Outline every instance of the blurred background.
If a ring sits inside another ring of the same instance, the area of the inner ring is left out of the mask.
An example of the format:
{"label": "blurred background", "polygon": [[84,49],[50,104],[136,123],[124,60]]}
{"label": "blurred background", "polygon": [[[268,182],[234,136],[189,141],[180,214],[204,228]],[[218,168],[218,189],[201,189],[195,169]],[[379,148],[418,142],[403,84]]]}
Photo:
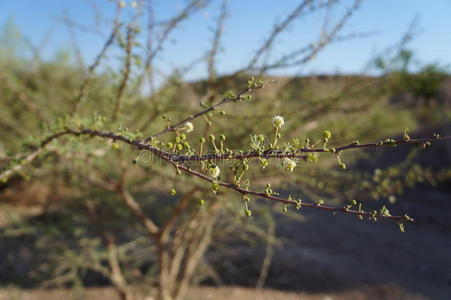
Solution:
{"label": "blurred background", "polygon": [[232,161],[221,164],[221,181],[249,180],[252,190],[262,191],[269,186],[280,195],[340,207],[356,201],[368,210],[388,208],[394,216],[408,214],[416,220],[401,224],[383,220],[374,221],[307,208],[297,209],[257,198],[245,202],[238,193],[224,189],[213,192],[211,184],[175,170],[173,166],[117,141],[89,137],[64,136],[40,148],[43,139],[64,129],[88,128],[118,133],[132,139],[143,139],[245,88],[251,76],[263,80],[266,86],[252,93],[252,99],[224,105],[193,122],[194,131],[182,134],[169,132],[151,142],[165,150],[183,154],[216,148],[207,137],[215,134],[219,146],[235,151],[256,149],[256,135],[263,135],[265,143],[273,139],[272,116],[283,115],[285,122],[278,145],[322,145],[323,130],[332,131],[329,147],[404,137],[421,138],[451,135],[451,82],[449,64],[451,57],[450,1],[393,0],[325,0],[247,1],[229,0],[140,0],[136,1],[96,0],[0,0],[0,299],[224,299],[232,297],[244,299],[448,299],[451,295],[451,142],[345,151],[340,157],[346,168],[342,169],[335,155],[322,154],[298,161],[294,173],[287,173],[278,161]]}

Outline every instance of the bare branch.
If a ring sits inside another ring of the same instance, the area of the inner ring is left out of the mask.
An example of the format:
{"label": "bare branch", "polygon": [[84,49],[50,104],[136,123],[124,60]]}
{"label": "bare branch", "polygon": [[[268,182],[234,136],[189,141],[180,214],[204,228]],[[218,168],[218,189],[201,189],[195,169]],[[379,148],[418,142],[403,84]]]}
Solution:
{"label": "bare branch", "polygon": [[220,11],[220,14],[217,21],[216,29],[214,35],[212,46],[208,56],[208,70],[209,78],[212,79],[216,77],[216,58],[219,51],[221,38],[223,33],[224,27],[224,23],[227,16],[227,12],[228,0],[223,0]]}
{"label": "bare branch", "polygon": [[275,25],[272,31],[269,36],[259,49],[256,52],[254,56],[250,61],[246,69],[252,69],[256,64],[264,53],[266,51],[271,47],[275,40],[290,24],[292,22],[310,5],[315,1],[312,0],[303,0],[283,21]]}
{"label": "bare branch", "polygon": [[135,34],[135,30],[130,23],[127,28],[126,40],[125,51],[125,60],[121,79],[116,95],[115,105],[114,106],[112,116],[112,120],[115,121],[117,120],[120,109],[121,100],[131,73],[131,61],[132,55],[133,39]]}
{"label": "bare branch", "polygon": [[100,51],[93,62],[88,69],[83,82],[80,87],[77,95],[74,101],[73,112],[76,113],[78,112],[80,104],[83,100],[85,96],[87,88],[91,81],[93,75],[95,71],[106,54],[106,53],[113,43],[116,36],[120,29],[121,25],[119,21],[120,15],[120,10],[119,6],[116,10],[116,15],[111,33]]}
{"label": "bare branch", "polygon": [[[353,14],[360,6],[362,0],[355,0],[353,5],[347,10],[341,18],[329,32],[323,31],[320,38],[317,42],[302,48],[294,51],[287,55],[283,56],[274,62],[261,67],[261,72],[265,72],[271,69],[284,68],[305,64],[311,60],[323,49],[330,44],[335,41],[339,41],[345,39],[346,37],[341,37],[335,38],[338,33],[344,26]],[[306,52],[307,54],[299,58],[298,56]],[[357,35],[349,35],[347,38],[351,38]]]}
{"label": "bare branch", "polygon": [[182,196],[178,201],[170,216],[164,225],[161,229],[161,238],[163,242],[166,240],[170,230],[172,230],[172,229],[175,224],[177,220],[177,219],[188,206],[189,202],[192,198],[194,195],[199,189],[198,187],[194,187],[187,193]]}
{"label": "bare branch", "polygon": [[271,215],[268,220],[268,226],[265,238],[266,238],[266,247],[265,254],[259,276],[256,286],[257,289],[261,289],[263,288],[267,278],[273,255],[274,250],[275,238],[275,231],[276,225],[274,220]]}
{"label": "bare branch", "polygon": [[[144,138],[144,142],[148,142],[149,141],[153,138],[161,135],[168,132],[173,131],[174,131],[179,127],[189,121],[191,121],[208,113],[216,109],[220,106],[227,103],[231,102],[235,102],[241,100],[244,95],[252,91],[253,89],[249,87],[248,87],[243,90],[234,96],[232,97],[228,97],[224,98],[215,104],[207,108],[202,111],[190,116],[187,118],[179,122],[174,125],[170,126],[163,130],[145,139]],[[254,89],[258,89],[263,87],[263,85],[262,85],[258,87],[254,87]]]}
{"label": "bare branch", "polygon": [[156,24],[153,19],[153,14],[152,3],[149,3],[149,20],[148,27],[147,50],[147,56],[145,60],[144,65],[143,71],[140,75],[136,81],[134,88],[137,88],[141,86],[143,80],[151,66],[153,61],[158,53],[162,50],[165,43],[174,29],[183,21],[193,14],[207,5],[211,0],[191,0],[187,6],[178,14],[167,22],[163,23],[164,29],[159,38],[155,43],[155,45],[152,49],[152,35],[154,28]]}

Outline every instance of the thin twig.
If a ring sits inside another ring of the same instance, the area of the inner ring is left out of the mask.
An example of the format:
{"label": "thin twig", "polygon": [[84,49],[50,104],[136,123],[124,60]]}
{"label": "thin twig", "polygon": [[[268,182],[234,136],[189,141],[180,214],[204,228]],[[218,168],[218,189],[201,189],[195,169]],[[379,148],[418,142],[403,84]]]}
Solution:
{"label": "thin twig", "polygon": [[[195,114],[190,116],[174,125],[170,126],[151,136],[142,141],[147,142],[156,137],[168,132],[173,131],[174,131],[179,127],[189,121],[191,121],[208,113],[216,109],[220,106],[226,103],[239,101],[242,97],[243,95],[252,91],[253,89],[251,88],[247,87],[247,88],[243,90],[237,94],[233,97],[228,97],[224,98],[215,104]],[[256,89],[263,87],[263,85],[260,86],[254,89]]]}
{"label": "thin twig", "polygon": [[135,32],[131,24],[129,24],[126,35],[125,56],[125,60],[120,83],[116,94],[116,98],[113,110],[112,116],[112,120],[115,121],[118,117],[120,110],[120,106],[122,98],[130,76],[131,70],[132,49],[133,45],[133,40]]}
{"label": "thin twig", "polygon": [[121,9],[117,8],[116,15],[113,27],[111,32],[108,38],[100,51],[93,62],[88,69],[83,82],[80,87],[77,95],[74,101],[73,112],[77,113],[81,102],[82,102],[85,96],[87,87],[90,83],[95,70],[96,70],[106,53],[113,43],[116,36],[120,29],[121,25],[119,21],[120,15],[120,10]]}
{"label": "thin twig", "polygon": [[224,23],[227,16],[227,12],[228,0],[223,0],[220,11],[220,14],[218,18],[211,49],[208,56],[208,73],[210,79],[215,79],[217,75],[216,72],[216,58],[219,51],[221,38],[224,30]]}
{"label": "thin twig", "polygon": [[[202,8],[207,5],[210,0],[192,0],[182,11],[168,21],[161,24],[157,24],[153,19],[153,14],[152,3],[149,4],[149,17],[150,19],[148,25],[148,33],[147,56],[144,65],[143,72],[139,75],[133,88],[135,89],[140,87],[144,78],[151,67],[153,61],[157,55],[162,50],[165,43],[169,37],[172,31],[177,28],[180,23]],[[153,33],[155,25],[161,25],[165,26],[165,27],[159,38],[155,43],[155,47],[152,47],[152,41],[151,36]]]}
{"label": "thin twig", "polygon": [[254,56],[250,61],[246,69],[252,69],[259,60],[262,55],[270,48],[278,36],[283,32],[284,32],[287,27],[303,12],[305,8],[312,4],[313,0],[304,0],[281,22],[279,24],[275,25],[272,31],[269,36],[259,49],[256,52]]}
{"label": "thin twig", "polygon": [[269,271],[273,255],[274,250],[275,236],[275,226],[276,228],[275,221],[271,215],[268,220],[268,226],[266,234],[266,245],[265,254],[259,276],[256,286],[257,289],[261,289],[264,287]]}

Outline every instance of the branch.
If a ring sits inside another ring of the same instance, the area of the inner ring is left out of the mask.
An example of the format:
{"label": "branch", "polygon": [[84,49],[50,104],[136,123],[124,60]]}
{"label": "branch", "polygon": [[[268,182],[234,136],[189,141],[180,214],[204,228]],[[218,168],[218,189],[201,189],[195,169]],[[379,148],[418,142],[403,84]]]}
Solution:
{"label": "branch", "polygon": [[[175,162],[167,158],[163,158],[178,168],[186,172],[202,179],[209,182],[218,184],[219,185],[236,191],[242,195],[251,195],[283,203],[283,204],[292,205],[298,208],[305,207],[314,208],[331,212],[335,213],[337,212],[351,214],[360,216],[365,217],[370,217],[375,216],[380,218],[389,219],[397,221],[401,221],[405,220],[409,221],[413,221],[413,219],[407,215],[401,216],[394,216],[378,213],[374,215],[371,211],[353,210],[346,207],[336,207],[313,203],[309,203],[301,202],[268,194],[263,192],[259,192],[248,190],[234,184],[216,180],[205,175],[197,171],[195,171],[183,165],[178,164]],[[451,140],[451,137],[448,138]]]}
{"label": "branch", "polygon": [[[165,43],[169,37],[172,31],[177,28],[180,23],[207,5],[211,0],[192,0],[187,5],[182,11],[172,18],[166,22],[160,24],[156,24],[153,19],[153,9],[152,4],[150,4],[149,11],[149,21],[147,29],[148,29],[147,56],[144,65],[143,71],[136,80],[136,85],[135,83],[133,89],[139,88],[143,81],[146,74],[151,67],[153,61],[158,53],[162,50]],[[152,49],[152,35],[155,25],[161,25],[165,26],[164,30],[162,31],[158,40],[156,41],[154,49]]]}
{"label": "branch", "polygon": [[208,77],[211,79],[216,78],[216,58],[219,51],[221,38],[224,30],[224,23],[227,16],[227,12],[228,0],[223,0],[220,10],[220,14],[218,18],[211,49],[208,55]]}
{"label": "branch", "polygon": [[282,150],[267,150],[263,152],[251,151],[246,153],[224,154],[189,155],[180,155],[167,153],[167,156],[171,157],[172,160],[176,162],[193,161],[218,160],[223,160],[240,159],[238,160],[253,158],[298,158],[305,159],[307,155],[303,155],[299,153],[339,153],[343,151],[354,149],[390,147],[406,144],[423,144],[435,141],[451,141],[451,136],[447,136],[441,137],[438,136],[430,138],[408,139],[410,140],[400,139],[395,140],[390,138],[386,141],[381,141],[373,143],[362,144],[358,144],[355,142],[340,147],[324,149],[325,148],[303,148],[299,149],[294,152],[289,152]]}
{"label": "branch", "polygon": [[93,62],[88,69],[82,84],[79,89],[78,94],[74,102],[73,110],[75,113],[78,112],[79,106],[83,100],[85,96],[87,88],[91,81],[94,72],[106,54],[106,53],[113,43],[115,38],[118,33],[121,26],[119,21],[120,13],[119,15],[120,9],[116,9],[116,15],[113,27],[108,39],[107,40]]}
{"label": "branch", "polygon": [[23,167],[29,163],[30,163],[40,154],[43,149],[44,148],[40,148],[38,149],[27,156],[25,158],[21,159],[20,164],[18,164],[0,173],[0,182],[4,182],[5,181],[14,174],[20,171]]}
{"label": "branch", "polygon": [[172,211],[170,216],[166,222],[162,227],[160,233],[161,231],[162,241],[165,243],[170,232],[174,226],[176,222],[178,217],[185,211],[188,206],[189,202],[192,198],[194,195],[199,189],[198,187],[194,187],[187,193],[181,197],[176,206]]}
{"label": "branch", "polygon": [[262,85],[252,88],[248,87],[240,92],[236,95],[232,97],[228,97],[224,98],[215,104],[207,108],[202,111],[190,116],[187,118],[179,122],[174,125],[170,126],[163,130],[143,140],[143,142],[147,142],[151,140],[153,138],[161,135],[168,132],[173,131],[174,131],[179,127],[189,121],[191,121],[208,113],[214,110],[218,107],[224,104],[231,102],[236,102],[241,100],[243,95],[244,96],[246,93],[250,93],[253,89],[258,89],[263,87],[263,85]]}
{"label": "branch", "polygon": [[160,234],[160,230],[153,220],[144,213],[139,203],[135,200],[133,196],[125,187],[125,169],[123,169],[121,175],[120,180],[116,181],[106,181],[98,180],[94,178],[88,176],[88,180],[93,184],[102,188],[110,192],[117,193],[120,197],[122,201],[129,209],[139,220],[150,235],[154,239]]}
{"label": "branch", "polygon": [[271,216],[268,221],[268,226],[265,238],[266,238],[266,245],[265,254],[256,286],[257,289],[261,289],[264,287],[269,271],[273,256],[274,250],[274,246],[276,237],[275,231],[276,227],[274,219]]}
{"label": "branch", "polygon": [[112,120],[116,122],[120,109],[121,100],[129,79],[131,70],[131,65],[132,53],[133,41],[135,33],[135,30],[130,23],[127,28],[126,39],[124,65],[122,73],[122,77],[117,91],[116,96],[115,102],[112,115]]}
{"label": "branch", "polygon": [[[288,157],[293,157],[294,153],[285,153],[280,150],[272,150],[268,153],[251,152],[247,154],[223,155],[185,156],[167,153],[150,145],[144,144],[143,141],[130,139],[124,136],[112,133],[88,129],[73,130],[69,129],[57,133],[49,137],[42,142],[40,147],[28,156],[27,162],[31,162],[45,146],[55,139],[65,135],[73,135],[77,136],[82,135],[97,136],[103,138],[121,141],[135,147],[139,150],[149,150],[155,155],[175,166],[177,168],[202,179],[236,191],[243,195],[251,195],[298,207],[306,207],[315,208],[332,212],[339,212],[367,217],[375,216],[399,221],[412,219],[407,216],[392,216],[378,213],[375,215],[370,211],[353,210],[346,208],[335,207],[310,203],[300,203],[296,201],[267,194],[263,192],[257,192],[245,189],[234,184],[215,180],[180,163],[183,158],[191,158],[191,160],[209,160],[214,158],[227,160],[244,158],[253,155],[253,157],[265,157],[262,155],[274,155],[279,158]],[[419,144],[430,143],[434,141],[451,141],[451,136],[442,137],[436,136],[431,138],[389,140],[389,142],[382,142],[363,144],[352,143],[344,146],[330,149],[311,149],[305,148],[297,150],[297,152],[326,152],[339,153],[350,149],[371,148],[394,146],[401,144]],[[7,170],[0,174],[0,180],[8,179],[7,176],[21,169],[23,165],[19,165],[10,170]]]}
{"label": "branch", "polygon": [[256,52],[254,56],[250,61],[248,65],[245,69],[252,69],[264,53],[264,52],[268,50],[274,42],[278,35],[283,32],[292,21],[301,14],[304,9],[309,5],[312,4],[313,0],[304,0],[280,23],[275,26],[267,39],[263,44]]}
{"label": "branch", "polygon": [[[267,71],[271,69],[286,68],[298,65],[307,63],[312,59],[324,48],[331,43],[335,41],[339,41],[342,39],[346,39],[346,37],[336,37],[336,36],[351,17],[354,12],[358,9],[360,5],[362,0],[355,0],[354,3],[346,12],[330,31],[331,32],[323,32],[320,39],[315,43],[303,48],[294,51],[289,54],[283,56],[277,60],[273,63],[265,65],[261,67],[262,71]],[[298,56],[305,52],[309,52],[304,56],[298,59]],[[353,35],[349,35],[349,37],[354,37]]]}
{"label": "branch", "polygon": [[0,173],[0,181],[8,179],[13,174],[21,170],[23,166],[35,159],[38,155],[49,143],[58,138],[65,135],[75,135],[73,136],[86,135],[95,136],[108,139],[121,141],[134,147],[139,150],[148,150],[158,157],[169,160],[174,163],[189,161],[222,160],[242,159],[253,158],[306,158],[298,153],[317,153],[328,152],[337,153],[348,150],[366,148],[376,148],[401,145],[402,144],[421,144],[430,143],[434,141],[451,141],[451,136],[445,136],[443,137],[437,136],[429,138],[411,139],[408,140],[402,139],[395,140],[391,139],[387,142],[381,141],[374,143],[360,144],[354,143],[334,148],[327,149],[321,148],[306,148],[298,149],[295,153],[291,152],[287,152],[280,150],[269,150],[261,152],[252,151],[245,153],[194,155],[181,155],[169,153],[159,149],[151,145],[145,144],[145,140],[133,140],[119,134],[89,129],[82,129],[78,130],[66,129],[66,130],[58,132],[48,137],[41,142],[39,147],[33,152],[21,160],[21,163]]}
{"label": "branch", "polygon": [[158,235],[160,234],[160,230],[156,224],[147,216],[145,214],[142,210],[141,207],[128,190],[121,188],[120,187],[118,191],[127,207],[131,210],[136,217],[138,217],[150,235],[154,238]]}

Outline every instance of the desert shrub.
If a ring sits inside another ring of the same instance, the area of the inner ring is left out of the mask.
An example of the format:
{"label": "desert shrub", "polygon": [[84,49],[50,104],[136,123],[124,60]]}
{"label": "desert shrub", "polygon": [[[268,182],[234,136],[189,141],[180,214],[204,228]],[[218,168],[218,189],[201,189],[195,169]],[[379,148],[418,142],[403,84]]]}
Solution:
{"label": "desert shrub", "polygon": [[[226,238],[239,230],[248,234],[237,242],[265,241],[272,245],[275,226],[271,211],[294,215],[304,209],[318,209],[327,212],[350,214],[362,219],[395,221],[403,231],[405,223],[413,220],[404,212],[391,213],[385,206],[375,209],[366,209],[363,202],[399,194],[404,187],[421,179],[421,170],[404,166],[368,174],[355,174],[346,170],[356,155],[346,155],[357,150],[414,144],[427,147],[431,142],[450,139],[437,135],[421,138],[410,138],[408,130],[398,138],[382,137],[416,124],[409,114],[396,110],[387,116],[379,79],[362,76],[332,78],[280,78],[267,74],[271,70],[303,66],[329,44],[341,39],[336,35],[361,3],[355,0],[329,30],[323,33],[312,43],[269,61],[265,58],[276,45],[277,39],[297,17],[333,7],[335,1],[302,1],[268,33],[266,38],[243,68],[220,77],[215,70],[218,50],[227,9],[227,1],[222,2],[211,48],[203,61],[208,67],[208,79],[189,83],[183,77],[183,70],[177,69],[148,94],[142,90],[154,84],[153,64],[171,32],[178,24],[205,7],[209,1],[192,0],[177,14],[149,29],[147,49],[137,41],[144,36],[142,23],[137,21],[143,12],[135,1],[131,18],[119,16],[112,22],[109,35],[95,60],[83,69],[62,51],[54,60],[39,61],[33,65],[30,59],[10,52],[14,59],[2,58],[0,123],[3,152],[0,177],[3,190],[25,189],[29,180],[37,180],[52,191],[43,206],[48,211],[59,211],[64,218],[51,222],[45,218],[35,220],[28,228],[37,238],[36,245],[57,268],[50,268],[46,260],[33,274],[53,286],[64,285],[82,286],[89,271],[114,285],[122,299],[132,299],[155,289],[161,299],[182,298],[193,278],[206,276],[198,270],[209,265],[202,258],[214,235]],[[123,1],[115,1],[116,10],[120,13],[128,4]],[[267,205],[255,199],[265,199],[274,204]],[[118,62],[121,67],[114,69],[109,66]],[[263,286],[265,270],[258,285]],[[159,33],[154,38],[152,29]]]}

